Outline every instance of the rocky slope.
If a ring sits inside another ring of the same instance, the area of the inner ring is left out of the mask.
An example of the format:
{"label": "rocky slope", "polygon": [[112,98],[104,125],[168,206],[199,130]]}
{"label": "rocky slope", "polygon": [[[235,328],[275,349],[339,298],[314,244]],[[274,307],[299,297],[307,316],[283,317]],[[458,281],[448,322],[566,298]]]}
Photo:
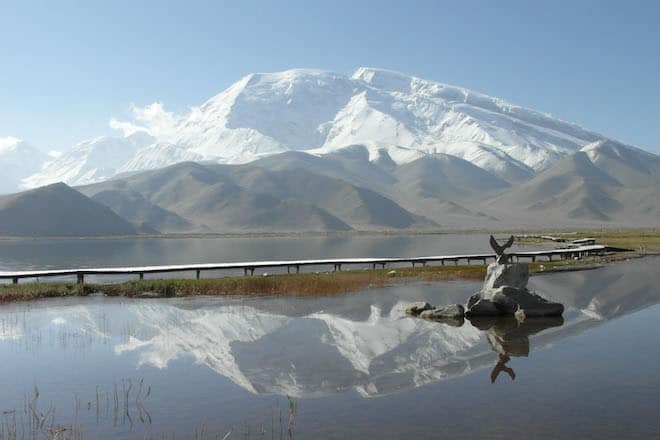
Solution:
{"label": "rocky slope", "polygon": [[660,157],[641,150],[610,141],[600,141],[587,146],[580,151],[560,161],[557,165],[489,202],[488,206],[496,212],[516,210],[521,217],[531,219],[540,218],[560,222],[578,220],[607,223],[616,223],[629,226],[642,224],[657,225],[660,218]]}
{"label": "rocky slope", "polygon": [[[657,226],[660,215],[660,158],[649,153],[609,141],[590,144],[524,183],[513,184],[460,158],[440,153],[425,156],[400,165],[384,156],[378,161],[370,161],[368,147],[355,145],[320,157],[306,152],[288,152],[239,165],[186,162],[155,170],[128,174],[103,182],[77,187],[80,192],[112,210],[108,211],[141,231],[169,233],[202,232],[309,232],[367,230],[505,229],[515,227],[562,227]],[[1,200],[20,199],[36,192],[42,193],[39,202],[47,206],[58,206],[58,193],[43,188],[5,197]],[[81,220],[71,223],[72,232],[86,217],[81,206],[72,203],[68,209]],[[19,235],[41,235],[45,229],[36,226],[31,230],[24,229]],[[88,234],[84,226],[80,235]]]}
{"label": "rocky slope", "polygon": [[92,200],[75,190],[62,183],[59,183],[13,195],[0,197],[0,236],[38,236],[42,237],[132,235],[141,231],[105,206]]}
{"label": "rocky slope", "polygon": [[[169,218],[168,222],[156,221],[147,222],[150,226],[163,232],[181,232],[192,230],[201,232],[288,231],[292,232],[363,229],[396,229],[433,227],[434,223],[420,216],[412,214],[390,199],[378,193],[338,179],[298,169],[294,171],[275,171],[252,165],[231,166],[223,165],[207,165],[187,162],[160,170],[146,172],[116,180],[78,188],[85,194],[105,204],[108,193],[112,193],[112,203],[108,205],[118,213],[124,213],[131,222],[138,223],[146,217],[138,211],[131,212],[125,207],[133,205],[134,198],[140,197],[150,209],[162,210],[160,218]],[[174,221],[175,217],[183,221]]]}

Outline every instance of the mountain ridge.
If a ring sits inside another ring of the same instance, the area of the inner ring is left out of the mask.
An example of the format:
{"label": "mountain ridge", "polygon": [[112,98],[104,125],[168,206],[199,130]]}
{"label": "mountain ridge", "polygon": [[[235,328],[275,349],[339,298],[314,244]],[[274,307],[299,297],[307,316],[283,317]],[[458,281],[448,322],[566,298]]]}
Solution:
{"label": "mountain ridge", "polygon": [[0,192],[15,192],[19,186],[38,187],[62,181],[102,204],[140,231],[169,233],[246,232],[308,232],[366,230],[420,230],[557,226],[569,227],[656,226],[660,217],[660,156],[613,140],[572,123],[474,91],[387,70],[363,67],[348,75],[313,69],[294,69],[280,72],[249,74],[184,114],[168,113],[160,102],[135,111],[135,121],[112,121],[112,126],[126,128],[125,137],[101,137],[81,142],[63,154],[47,156],[17,138],[0,138],[0,165],[7,171],[0,179]]}
{"label": "mountain ridge", "polygon": [[[459,158],[442,154],[426,156],[405,164],[370,161],[368,148],[354,145],[321,157],[304,152],[286,152],[246,164],[233,165],[185,162],[159,169],[132,173],[72,189],[61,183],[0,198],[0,220],[14,219],[13,225],[2,234],[23,236],[82,235],[130,235],[142,233],[233,233],[363,231],[421,231],[547,227],[656,227],[660,216],[660,158],[644,151],[606,142],[597,142],[563,159],[554,166],[521,184],[511,184]],[[38,220],[69,218],[64,232],[48,230]],[[28,210],[16,210],[7,202],[15,199],[32,201]],[[60,192],[75,193],[74,202],[62,200]],[[99,223],[92,233],[85,229],[87,223]]]}
{"label": "mountain ridge", "polygon": [[0,197],[0,236],[33,236],[50,237],[67,236],[134,235],[142,231],[122,218],[104,205],[90,199],[79,192],[63,183],[58,183],[8,196]]}
{"label": "mountain ridge", "polygon": [[[121,173],[153,169],[189,160],[234,164],[244,163],[288,151],[304,151],[323,156],[357,143],[368,148],[371,161],[376,161],[384,154],[399,165],[436,153],[450,154],[468,161],[511,183],[527,181],[565,157],[594,142],[607,138],[575,124],[474,91],[384,69],[360,67],[351,75],[312,69],[293,69],[281,72],[248,74],[189,112],[179,115],[167,112],[159,102],[136,111],[136,120],[132,122],[113,121],[112,127],[130,127],[126,137],[82,142],[58,158],[46,161],[40,169],[15,183],[25,189],[63,180],[72,186],[102,181]],[[103,153],[104,144],[114,144],[113,154]],[[158,118],[158,123],[151,124],[149,117]]]}
{"label": "mountain ridge", "polygon": [[657,226],[660,199],[658,195],[660,187],[660,157],[636,148],[609,141],[602,141],[591,144],[559,162],[556,166],[488,202],[491,207],[499,205],[506,210],[517,208],[523,215],[533,211],[536,215],[559,221],[563,219],[579,219],[633,225],[638,223],[640,218],[647,217],[646,223],[650,226]]}

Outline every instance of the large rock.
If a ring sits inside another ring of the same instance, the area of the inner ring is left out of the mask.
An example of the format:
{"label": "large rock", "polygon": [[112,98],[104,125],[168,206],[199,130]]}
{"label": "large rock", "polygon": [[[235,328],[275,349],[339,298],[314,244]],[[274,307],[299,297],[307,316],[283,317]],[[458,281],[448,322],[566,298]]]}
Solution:
{"label": "large rock", "polygon": [[465,315],[469,317],[472,316],[495,316],[503,314],[497,307],[494,302],[488,299],[482,298],[481,291],[471,296],[468,301],[467,305],[467,309]]}
{"label": "large rock", "polygon": [[507,286],[519,289],[525,289],[529,279],[529,274],[528,265],[525,263],[513,263],[503,264],[491,263],[488,267],[486,277],[481,291],[489,291],[500,287]]}
{"label": "large rock", "polygon": [[465,310],[463,306],[459,304],[455,304],[442,308],[438,308],[426,310],[420,313],[420,318],[434,320],[441,320],[447,318],[461,318],[464,316]]}
{"label": "large rock", "polygon": [[458,304],[436,309],[434,308],[421,312],[419,316],[421,318],[457,327],[461,327],[464,322],[464,316],[465,310],[462,305]]}
{"label": "large rock", "polygon": [[491,291],[478,293],[472,296],[469,301],[466,313],[467,316],[486,316],[509,315],[513,316],[516,312],[522,310],[526,318],[533,317],[560,316],[564,312],[563,304],[551,302],[540,296],[525,289],[516,289],[506,286]]}
{"label": "large rock", "polygon": [[429,310],[433,308],[430,303],[421,301],[422,302],[417,302],[409,304],[405,309],[405,312],[407,315],[416,316],[420,315],[423,312]]}
{"label": "large rock", "polygon": [[526,286],[529,278],[528,266],[524,263],[509,263],[503,264],[493,263],[488,266],[486,278],[482,290],[468,299],[466,316],[489,316],[508,315],[513,316],[517,311],[521,316],[530,317],[561,316],[564,309],[563,304],[551,302],[540,296],[529,291]]}

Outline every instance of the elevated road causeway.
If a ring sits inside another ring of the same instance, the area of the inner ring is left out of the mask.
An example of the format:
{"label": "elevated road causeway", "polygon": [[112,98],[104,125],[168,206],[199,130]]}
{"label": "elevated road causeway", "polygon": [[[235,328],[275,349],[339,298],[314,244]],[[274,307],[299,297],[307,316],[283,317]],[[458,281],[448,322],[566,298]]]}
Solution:
{"label": "elevated road causeway", "polygon": [[[255,269],[286,268],[288,273],[294,272],[299,273],[301,267],[316,266],[332,266],[335,271],[340,271],[345,266],[370,266],[374,269],[394,264],[410,264],[414,267],[418,265],[437,264],[443,265],[450,263],[457,265],[461,262],[469,264],[476,262],[485,264],[490,260],[495,260],[495,254],[489,253],[469,254],[413,257],[357,258],[315,259],[302,260],[256,261],[173,265],[130,267],[79,268],[65,269],[0,272],[0,279],[9,280],[16,284],[22,279],[27,279],[68,276],[75,276],[78,283],[83,284],[87,275],[134,275],[141,279],[147,274],[169,273],[176,272],[193,272],[199,280],[203,271],[232,270],[243,270],[245,275],[254,275]],[[618,250],[604,245],[588,245],[569,248],[532,251],[509,252],[510,256],[517,261],[524,260],[535,261],[544,257],[551,262],[553,258],[560,259],[580,258],[593,255],[601,255],[610,250]]]}

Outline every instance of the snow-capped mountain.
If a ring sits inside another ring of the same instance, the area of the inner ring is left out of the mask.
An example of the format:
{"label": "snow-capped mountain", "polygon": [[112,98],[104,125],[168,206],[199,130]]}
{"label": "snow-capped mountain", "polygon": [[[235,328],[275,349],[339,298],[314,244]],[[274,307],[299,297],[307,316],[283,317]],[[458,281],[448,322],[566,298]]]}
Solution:
{"label": "snow-capped mountain", "polygon": [[3,171],[0,174],[0,194],[5,193],[11,193],[19,190],[18,182],[24,177],[32,174],[39,170],[43,162],[48,159],[47,155],[23,141],[14,137],[8,137],[4,138],[0,138],[0,169]]}
{"label": "snow-capped mountain", "polygon": [[350,76],[319,70],[297,69],[274,73],[249,74],[201,105],[181,115],[166,112],[160,102],[135,111],[135,121],[113,121],[113,127],[131,127],[126,138],[101,138],[80,143],[59,158],[47,162],[38,173],[23,175],[22,187],[28,188],[59,181],[77,185],[104,180],[118,173],[156,168],[187,160],[237,164],[292,150],[325,155],[355,144],[368,147],[371,160],[378,161],[384,154],[399,165],[436,153],[450,154],[466,160],[509,182],[525,181],[587,145],[606,138],[571,123],[488,96],[465,89],[385,70],[361,67]]}
{"label": "snow-capped mountain", "polygon": [[383,147],[397,163],[407,162],[434,152],[456,155],[490,171],[501,173],[510,168],[526,171],[546,169],[561,157],[603,137],[572,124],[471,91],[385,70],[361,68],[349,77],[334,73],[314,70],[291,70],[277,73],[249,75],[189,113],[176,119],[173,142],[187,147],[207,158],[229,163],[247,162],[257,157],[287,150],[305,150],[323,154],[355,144],[368,145],[375,160]]}
{"label": "snow-capped mountain", "polygon": [[138,132],[124,138],[102,137],[80,143],[54,160],[44,163],[39,171],[25,178],[21,182],[22,188],[33,188],[43,186],[57,182],[63,182],[76,185],[81,185],[106,180],[117,174],[122,166],[126,165],[140,149],[154,143],[155,139],[144,132]]}
{"label": "snow-capped mountain", "polygon": [[178,163],[190,161],[203,161],[204,157],[188,149],[169,143],[157,142],[137,150],[133,156],[128,161],[123,163],[116,171],[121,173],[162,168]]}

